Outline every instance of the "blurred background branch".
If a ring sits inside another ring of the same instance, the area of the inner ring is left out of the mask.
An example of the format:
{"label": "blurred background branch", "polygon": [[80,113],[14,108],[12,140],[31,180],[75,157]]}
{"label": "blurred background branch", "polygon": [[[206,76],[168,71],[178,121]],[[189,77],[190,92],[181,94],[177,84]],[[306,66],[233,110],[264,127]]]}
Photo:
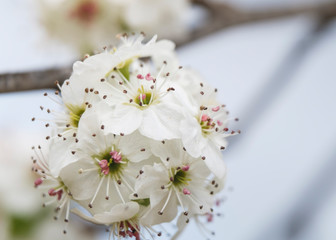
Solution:
{"label": "blurred background branch", "polygon": [[[292,8],[277,9],[267,10],[249,11],[237,9],[221,2],[217,2],[206,0],[193,0],[193,3],[206,9],[209,13],[209,17],[203,25],[191,32],[187,38],[177,42],[177,46],[181,46],[188,43],[218,31],[225,28],[240,24],[254,22],[304,14],[311,14],[315,15],[319,18],[320,26],[322,26],[336,16],[336,2],[322,3],[316,5],[304,6],[299,6]],[[0,93],[51,88],[55,88],[55,81],[59,81],[61,83],[71,75],[71,67],[67,66],[62,68],[56,68],[17,73],[10,73],[0,74]]]}

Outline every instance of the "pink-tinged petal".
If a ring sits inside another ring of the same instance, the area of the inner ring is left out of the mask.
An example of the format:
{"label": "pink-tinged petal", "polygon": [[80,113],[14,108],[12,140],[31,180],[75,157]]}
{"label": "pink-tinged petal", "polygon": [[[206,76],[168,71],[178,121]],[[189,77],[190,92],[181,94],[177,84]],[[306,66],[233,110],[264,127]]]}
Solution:
{"label": "pink-tinged petal", "polygon": [[217,120],[217,124],[218,126],[222,126],[223,124],[223,122],[219,120]]}

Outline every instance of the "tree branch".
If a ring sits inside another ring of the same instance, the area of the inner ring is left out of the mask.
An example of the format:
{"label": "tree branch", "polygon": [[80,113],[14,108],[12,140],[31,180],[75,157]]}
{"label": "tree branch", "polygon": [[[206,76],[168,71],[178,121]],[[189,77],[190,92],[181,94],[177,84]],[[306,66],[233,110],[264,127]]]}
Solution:
{"label": "tree branch", "polygon": [[20,91],[29,90],[43,89],[50,88],[56,88],[55,82],[58,81],[61,83],[70,76],[72,71],[72,67],[65,67],[63,68],[56,68],[44,70],[27,72],[17,73],[8,73],[0,75],[0,93]]}

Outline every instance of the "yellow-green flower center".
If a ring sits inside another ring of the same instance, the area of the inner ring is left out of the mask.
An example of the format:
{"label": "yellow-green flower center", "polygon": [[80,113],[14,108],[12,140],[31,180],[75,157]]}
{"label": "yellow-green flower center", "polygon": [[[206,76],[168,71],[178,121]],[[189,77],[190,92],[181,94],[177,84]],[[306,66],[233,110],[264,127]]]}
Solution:
{"label": "yellow-green flower center", "polygon": [[174,176],[173,179],[173,185],[178,187],[182,185],[188,185],[191,180],[192,179],[188,178],[188,174],[187,171],[182,171],[184,170],[180,169],[176,171]]}
{"label": "yellow-green flower center", "polygon": [[67,104],[66,106],[69,111],[70,119],[70,123],[72,127],[78,128],[79,122],[81,117],[85,111],[86,109],[85,105],[80,106],[70,105],[72,104]]}

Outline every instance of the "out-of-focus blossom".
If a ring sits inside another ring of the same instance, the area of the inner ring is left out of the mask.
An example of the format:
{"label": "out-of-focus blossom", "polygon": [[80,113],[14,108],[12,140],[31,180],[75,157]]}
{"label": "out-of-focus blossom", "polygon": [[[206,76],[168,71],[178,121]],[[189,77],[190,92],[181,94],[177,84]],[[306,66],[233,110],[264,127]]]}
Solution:
{"label": "out-of-focus blossom", "polygon": [[[68,239],[82,239],[87,240],[92,239],[94,233],[87,230],[85,225],[74,223],[71,229],[65,236],[62,229],[65,221],[55,221],[53,218],[53,209],[47,207],[43,208],[42,201],[42,192],[36,192],[34,181],[37,176],[35,172],[31,170],[32,161],[29,156],[31,155],[31,143],[37,141],[39,134],[33,135],[20,131],[19,135],[13,133],[4,139],[0,138],[0,240],[43,240],[47,239],[51,240]],[[35,180],[35,185],[40,183]]]}
{"label": "out-of-focus blossom", "polygon": [[189,6],[188,0],[89,0],[76,0],[72,1],[64,0],[39,0],[40,6],[40,15],[41,23],[52,38],[58,39],[71,46],[82,54],[91,53],[96,50],[100,49],[113,43],[114,36],[120,33],[129,32],[127,33],[144,31],[149,35],[157,34],[161,37],[173,39],[177,40],[185,38],[187,34],[186,22]]}

